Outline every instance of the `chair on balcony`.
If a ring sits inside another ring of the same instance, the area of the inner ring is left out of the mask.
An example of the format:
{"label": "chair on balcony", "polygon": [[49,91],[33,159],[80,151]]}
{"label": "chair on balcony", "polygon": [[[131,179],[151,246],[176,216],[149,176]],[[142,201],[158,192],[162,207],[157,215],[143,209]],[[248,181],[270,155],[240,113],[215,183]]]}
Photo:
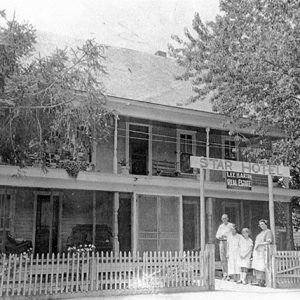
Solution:
{"label": "chair on balcony", "polygon": [[156,171],[156,174],[160,176],[164,176],[173,177],[178,176],[179,173],[177,167],[177,162],[171,162],[166,160],[162,161],[157,160],[153,160],[153,167],[154,171],[153,173],[154,175]]}
{"label": "chair on balcony", "polygon": [[25,252],[31,248],[32,248],[32,241],[28,240],[24,240],[18,239],[13,238],[11,234],[7,231],[6,234],[5,249],[5,253],[8,254],[20,254],[24,252]]}

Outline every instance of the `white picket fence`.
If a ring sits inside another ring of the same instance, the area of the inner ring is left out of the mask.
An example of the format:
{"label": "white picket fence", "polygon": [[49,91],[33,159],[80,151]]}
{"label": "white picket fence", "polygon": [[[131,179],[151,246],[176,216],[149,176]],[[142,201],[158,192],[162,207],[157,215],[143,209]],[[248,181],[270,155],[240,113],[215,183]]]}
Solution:
{"label": "white picket fence", "polygon": [[117,255],[112,253],[80,254],[75,255],[65,254],[35,256],[29,256],[3,255],[0,267],[0,296],[8,296],[21,295],[26,296],[71,293],[81,293],[98,292],[102,294],[109,292],[141,293],[174,290],[214,290],[214,251],[210,244],[204,251],[194,252],[145,252],[141,255],[137,253],[130,253],[121,252]]}
{"label": "white picket fence", "polygon": [[275,251],[271,256],[271,260],[272,282],[272,287],[277,288],[300,288],[300,251]]}

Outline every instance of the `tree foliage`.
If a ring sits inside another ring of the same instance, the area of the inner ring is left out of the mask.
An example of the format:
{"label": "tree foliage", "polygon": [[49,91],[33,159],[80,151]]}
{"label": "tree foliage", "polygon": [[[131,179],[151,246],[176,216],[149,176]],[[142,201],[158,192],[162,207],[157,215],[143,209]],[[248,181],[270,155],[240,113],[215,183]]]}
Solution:
{"label": "tree foliage", "polygon": [[[269,158],[272,163],[292,166],[293,179],[291,183],[293,187],[299,187],[300,155],[300,60],[300,13],[299,0],[220,0],[220,6],[221,14],[216,17],[215,21],[204,24],[197,13],[195,14],[192,32],[185,28],[185,38],[174,36],[176,44],[170,45],[170,52],[186,70],[179,79],[191,80],[196,94],[190,101],[200,101],[206,97],[210,97],[217,112],[227,115],[230,121],[237,129],[244,125],[240,120],[245,117],[249,120],[247,126],[256,126],[255,134],[264,137],[272,127],[279,128],[285,134],[284,138],[273,143],[273,156]],[[251,142],[248,141],[248,151],[251,152]]]}
{"label": "tree foliage", "polygon": [[0,96],[0,119],[1,123],[0,136],[0,154],[3,162],[25,165],[34,161],[39,161],[43,166],[49,158],[50,153],[56,157],[51,160],[61,161],[65,159],[78,161],[89,152],[93,143],[109,134],[108,126],[112,120],[113,114],[105,107],[105,90],[101,80],[106,75],[105,64],[104,47],[88,39],[83,45],[74,49],[58,49],[49,56],[41,57],[35,53],[36,32],[30,24],[21,24],[14,19],[8,21],[3,10],[0,15],[4,24],[0,28],[0,83],[1,87]]}

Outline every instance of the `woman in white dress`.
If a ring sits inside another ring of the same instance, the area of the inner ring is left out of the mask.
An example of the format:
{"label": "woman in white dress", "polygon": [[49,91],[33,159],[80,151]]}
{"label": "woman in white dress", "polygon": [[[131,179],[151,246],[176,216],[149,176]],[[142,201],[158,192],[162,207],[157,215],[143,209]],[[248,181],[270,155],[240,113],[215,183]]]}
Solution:
{"label": "woman in white dress", "polygon": [[265,247],[273,242],[273,236],[271,231],[267,226],[267,220],[263,219],[259,221],[259,225],[262,230],[257,236],[255,242],[253,253],[253,256],[252,267],[255,271],[256,278],[258,281],[252,285],[266,286],[265,285],[265,275],[266,267],[267,251],[266,253],[267,247]]}
{"label": "woman in white dress", "polygon": [[241,235],[237,233],[237,230],[235,225],[233,223],[231,231],[231,234],[228,235],[227,241],[227,245],[228,265],[228,275],[227,280],[231,280],[231,276],[236,282],[239,272],[240,274],[240,252],[239,248],[240,243]]}
{"label": "woman in white dress", "polygon": [[251,255],[253,246],[253,242],[251,238],[249,236],[249,229],[247,228],[243,228],[241,234],[242,232],[242,237],[240,240],[240,280],[236,283],[241,283],[246,284],[246,278],[251,262]]}

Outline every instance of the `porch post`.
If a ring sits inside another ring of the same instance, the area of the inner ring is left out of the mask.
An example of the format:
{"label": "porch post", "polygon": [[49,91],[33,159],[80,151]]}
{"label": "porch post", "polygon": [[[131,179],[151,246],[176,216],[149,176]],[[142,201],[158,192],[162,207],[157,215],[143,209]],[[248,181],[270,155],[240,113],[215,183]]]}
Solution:
{"label": "porch post", "polygon": [[62,192],[60,193],[59,194],[59,208],[58,225],[58,252],[61,253],[62,251],[62,227],[63,209],[63,203],[64,193]]}
{"label": "porch post", "polygon": [[205,205],[204,186],[204,169],[200,168],[200,230],[201,238],[200,243],[201,249],[203,252],[205,245]]}
{"label": "porch post", "polygon": [[92,197],[92,242],[94,246],[95,244],[96,227],[96,192],[94,189]]}
{"label": "porch post", "polygon": [[118,135],[118,115],[116,114],[114,118],[114,140],[113,157],[113,173],[116,174],[117,174],[118,166],[117,149]]}
{"label": "porch post", "polygon": [[208,223],[207,221],[208,227],[208,243],[213,243],[214,238],[213,231],[213,198],[209,197],[207,200],[207,207]]}
{"label": "porch post", "polygon": [[36,235],[36,222],[37,206],[37,192],[34,192],[34,197],[33,214],[33,223],[32,240],[32,247],[33,253],[35,253],[35,249]]}
{"label": "porch post", "polygon": [[15,236],[15,216],[16,198],[17,191],[18,190],[14,189],[10,197],[10,212],[9,210],[10,220],[9,229],[11,234],[14,236]]}
{"label": "porch post", "polygon": [[131,249],[134,254],[137,250],[137,200],[136,193],[133,193],[131,205]]}
{"label": "porch post", "polygon": [[53,207],[53,191],[51,188],[50,199],[50,213],[49,211],[50,217],[49,234],[49,243],[48,248],[49,246],[48,250],[50,255],[52,254],[52,248],[53,244],[52,246],[53,230],[53,210],[54,212]]}
{"label": "porch post", "polygon": [[117,254],[119,253],[119,249],[118,232],[118,219],[119,201],[119,192],[115,192],[114,194],[113,211],[113,249],[116,255]]}
{"label": "porch post", "polygon": [[148,138],[149,138],[148,143],[149,141],[148,149],[149,153],[148,158],[148,173],[150,177],[152,174],[152,170],[153,156],[153,152],[152,148],[153,150],[152,139],[152,126],[149,126],[148,135],[149,135]]}
{"label": "porch post", "polygon": [[179,251],[182,252],[183,250],[183,197],[181,194],[179,197]]}
{"label": "porch post", "polygon": [[[206,157],[209,158],[210,156],[210,147],[209,149],[210,143],[210,129],[208,126],[206,129]],[[210,170],[208,169],[206,169],[206,178],[204,178],[208,181],[210,181]]]}
{"label": "porch post", "polygon": [[268,177],[268,182],[269,200],[269,210],[270,226],[271,232],[272,230],[274,240],[273,242],[274,246],[276,241],[275,236],[275,224],[274,207],[273,189],[273,184],[272,175],[267,175]]}

